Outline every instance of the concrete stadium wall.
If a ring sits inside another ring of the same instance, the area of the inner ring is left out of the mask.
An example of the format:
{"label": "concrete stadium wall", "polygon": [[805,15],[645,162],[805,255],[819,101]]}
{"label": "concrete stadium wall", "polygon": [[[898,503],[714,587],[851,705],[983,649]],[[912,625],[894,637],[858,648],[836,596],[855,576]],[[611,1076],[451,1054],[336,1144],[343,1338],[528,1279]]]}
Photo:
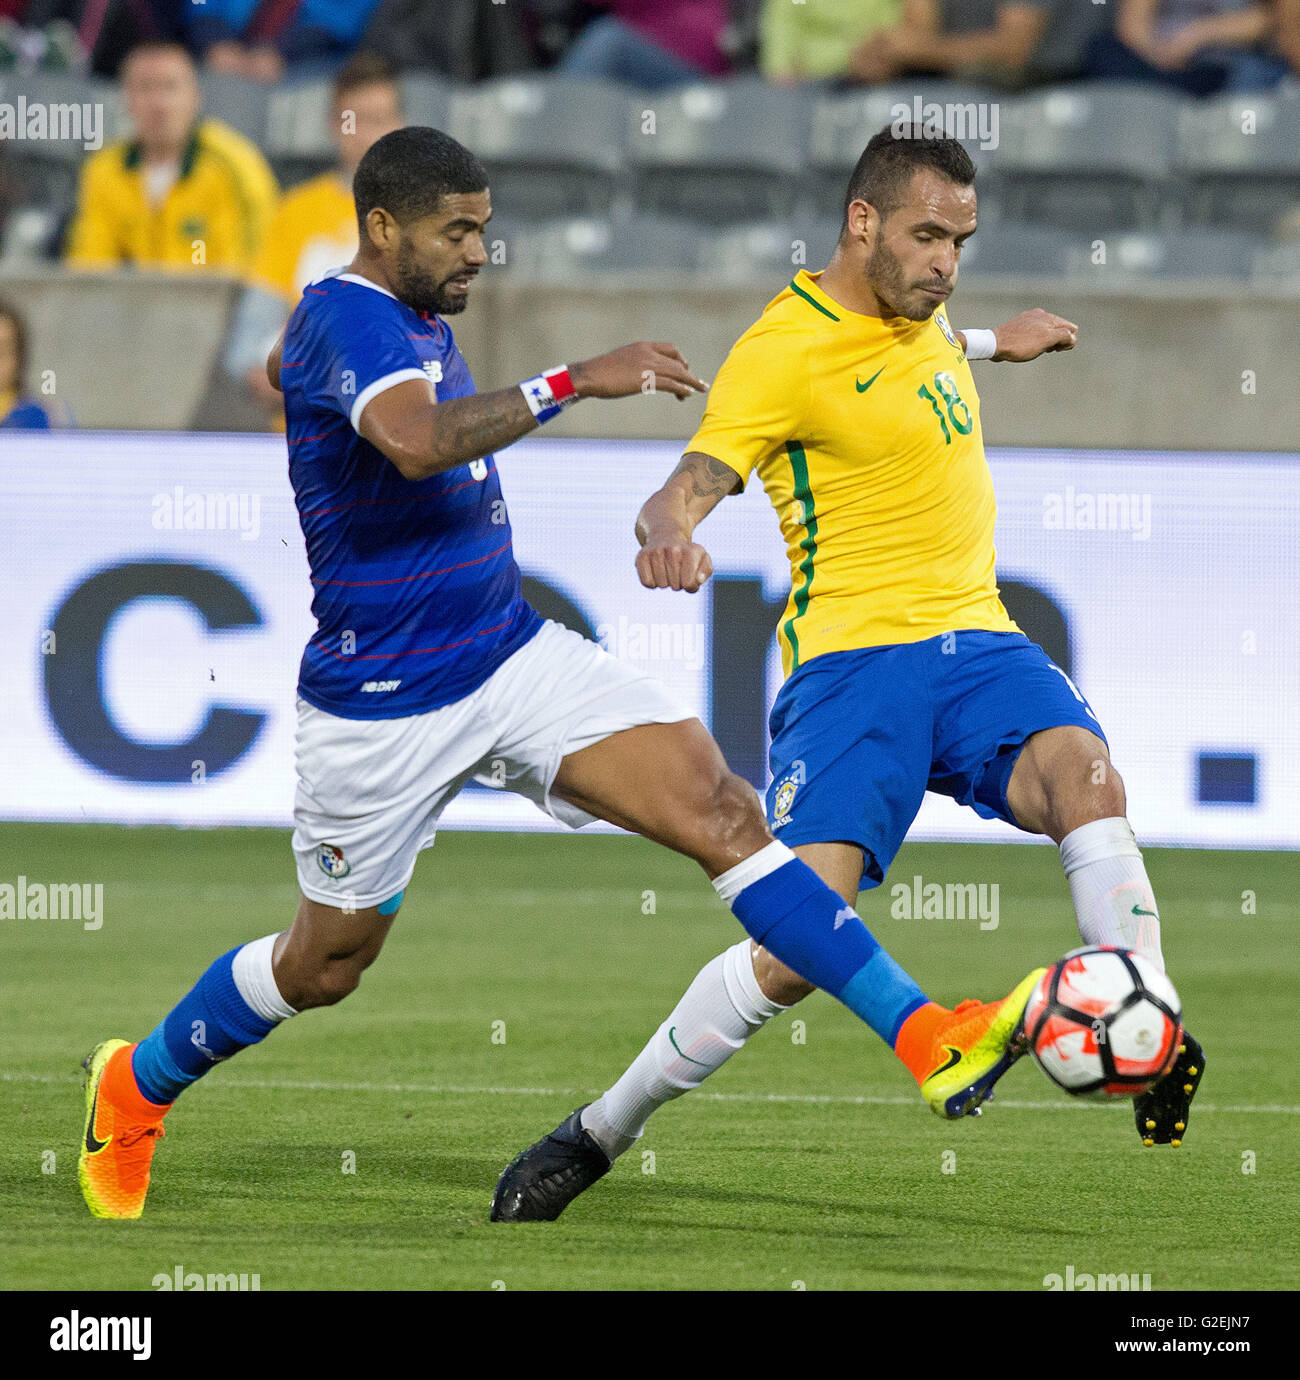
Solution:
{"label": "concrete stadium wall", "polygon": [[[986,278],[961,289],[949,311],[954,324],[991,326],[1030,306],[1044,306],[1080,324],[1079,348],[1025,367],[983,364],[976,368],[989,444],[1235,450],[1294,450],[1300,430],[1294,343],[1300,296],[1272,297],[1234,289],[1189,291],[1156,287],[1122,293]],[[58,394],[83,428],[256,430],[256,413],[219,377],[220,348],[237,286],[215,278],[177,279],[153,275],[73,277],[55,272],[0,278],[0,294],[16,301],[30,317],[33,382],[43,369],[54,369]],[[478,282],[470,309],[454,322],[457,338],[482,390],[507,385],[551,364],[586,357],[636,338],[673,340],[706,380],[781,283],[757,282],[751,287],[685,286],[680,275],[642,275],[573,287],[539,286],[501,272]],[[702,402],[649,397],[576,407],[548,426],[548,435],[686,439],[702,413]]]}

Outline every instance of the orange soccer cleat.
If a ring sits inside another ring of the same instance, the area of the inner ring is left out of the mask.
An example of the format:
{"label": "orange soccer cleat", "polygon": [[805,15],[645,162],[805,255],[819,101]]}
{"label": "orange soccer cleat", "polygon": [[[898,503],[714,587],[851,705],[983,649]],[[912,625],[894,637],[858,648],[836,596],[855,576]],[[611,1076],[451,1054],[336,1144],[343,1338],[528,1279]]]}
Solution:
{"label": "orange soccer cleat", "polygon": [[148,1102],[139,1091],[130,1064],[135,1045],[116,1038],[99,1044],[82,1063],[87,1072],[85,1130],[78,1160],[78,1175],[82,1194],[92,1214],[99,1218],[134,1219],[141,1216],[150,1181],[150,1168],[156,1142],[164,1133],[163,1118],[171,1105]]}
{"label": "orange soccer cleat", "polygon": [[1046,970],[1039,968],[1027,975],[1006,998],[987,1004],[969,998],[950,1011],[932,1002],[920,1008],[905,1020],[894,1047],[915,1077],[926,1100],[937,1114],[950,1120],[977,1113],[980,1104],[991,1096],[994,1084],[1026,1048],[1021,1037],[1021,1020],[1034,986]]}

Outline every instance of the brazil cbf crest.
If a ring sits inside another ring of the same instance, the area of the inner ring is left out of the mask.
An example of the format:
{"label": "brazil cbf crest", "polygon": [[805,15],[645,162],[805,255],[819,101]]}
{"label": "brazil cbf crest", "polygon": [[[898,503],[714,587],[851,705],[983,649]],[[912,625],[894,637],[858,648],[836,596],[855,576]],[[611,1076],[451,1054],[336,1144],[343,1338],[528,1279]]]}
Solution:
{"label": "brazil cbf crest", "polygon": [[789,812],[792,806],[799,784],[798,779],[786,779],[777,789],[774,799],[774,816],[771,827],[776,829],[789,822]]}
{"label": "brazil cbf crest", "polygon": [[795,760],[790,771],[786,774],[777,787],[773,799],[773,815],[771,826],[774,831],[790,821],[790,813],[798,788],[806,779],[804,764],[802,760]]}
{"label": "brazil cbf crest", "polygon": [[343,851],[337,846],[326,843],[319,845],[316,854],[318,863],[322,871],[328,876],[336,880],[347,876],[350,872],[350,863],[344,858]]}
{"label": "brazil cbf crest", "polygon": [[934,316],[934,320],[947,340],[954,348],[962,349],[956,337],[945,316],[941,313],[936,312]]}

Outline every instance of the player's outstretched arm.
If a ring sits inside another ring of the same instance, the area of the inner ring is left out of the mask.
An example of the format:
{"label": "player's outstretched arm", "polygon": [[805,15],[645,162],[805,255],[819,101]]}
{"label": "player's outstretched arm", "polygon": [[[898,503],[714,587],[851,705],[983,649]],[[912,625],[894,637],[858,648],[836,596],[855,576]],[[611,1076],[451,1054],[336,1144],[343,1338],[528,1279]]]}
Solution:
{"label": "player's outstretched arm", "polygon": [[[373,397],[366,405],[359,420],[358,432],[380,450],[407,479],[420,479],[470,462],[505,447],[537,427],[540,423],[522,385],[435,403],[427,384],[414,379],[397,384]],[[587,397],[618,398],[647,391],[668,392],[681,399],[708,387],[690,373],[689,367],[672,344],[640,342],[570,366],[567,371],[574,401]]]}
{"label": "player's outstretched arm", "polygon": [[[991,357],[994,361],[1015,362],[1029,362],[1044,353],[1073,349],[1077,342],[1079,329],[1076,324],[1038,308],[1034,308],[1018,315],[995,330],[996,348]],[[963,350],[967,350],[967,334],[958,330]]]}
{"label": "player's outstretched arm", "polygon": [[724,497],[743,488],[741,476],[728,465],[702,452],[687,452],[664,486],[648,499],[637,516],[636,533],[641,549],[635,562],[642,584],[648,588],[665,588],[695,593],[713,572],[708,551],[691,539],[696,526]]}

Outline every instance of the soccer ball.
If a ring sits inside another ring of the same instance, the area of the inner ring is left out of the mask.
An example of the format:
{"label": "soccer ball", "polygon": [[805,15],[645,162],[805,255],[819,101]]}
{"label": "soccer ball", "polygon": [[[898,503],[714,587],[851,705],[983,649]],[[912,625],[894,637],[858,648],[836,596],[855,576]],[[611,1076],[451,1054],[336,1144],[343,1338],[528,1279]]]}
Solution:
{"label": "soccer ball", "polygon": [[1032,993],[1024,1013],[1024,1031],[1035,1061],[1053,1083],[1075,1096],[1100,1099],[1138,1096],[1169,1071],[1175,1061],[1182,1034],[1180,998],[1168,978],[1145,955],[1113,947],[1089,947],[1070,952],[1046,972]]}

